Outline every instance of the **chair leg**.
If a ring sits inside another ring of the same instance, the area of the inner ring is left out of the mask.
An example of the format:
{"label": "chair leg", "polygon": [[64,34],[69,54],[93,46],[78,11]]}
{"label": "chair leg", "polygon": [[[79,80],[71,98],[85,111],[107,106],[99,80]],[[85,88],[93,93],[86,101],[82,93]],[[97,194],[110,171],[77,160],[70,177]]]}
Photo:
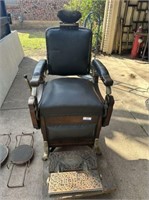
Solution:
{"label": "chair leg", "polygon": [[44,153],[42,158],[44,162],[45,161],[48,159],[49,151],[48,142],[46,141],[44,141]]}
{"label": "chair leg", "polygon": [[94,143],[93,149],[97,155],[101,155],[101,153],[99,145],[99,138],[95,138]]}

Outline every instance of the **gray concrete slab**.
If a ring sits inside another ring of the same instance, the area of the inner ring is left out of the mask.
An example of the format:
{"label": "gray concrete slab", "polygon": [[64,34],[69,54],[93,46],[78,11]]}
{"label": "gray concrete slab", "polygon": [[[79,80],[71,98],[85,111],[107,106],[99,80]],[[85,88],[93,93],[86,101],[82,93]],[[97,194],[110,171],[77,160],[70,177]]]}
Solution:
{"label": "gray concrete slab", "polygon": [[27,105],[28,98],[30,94],[29,88],[28,87],[26,83],[24,77],[23,79],[24,74],[27,74],[29,79],[30,79],[35,66],[37,63],[37,61],[31,58],[27,57],[23,59],[19,67],[19,71],[18,72],[11,88],[2,106],[2,110],[11,109],[21,109],[29,107]]}
{"label": "gray concrete slab", "polygon": [[[118,189],[112,194],[93,197],[97,199],[149,199],[149,193],[148,189],[149,185],[149,177],[148,173],[149,169],[149,150],[148,121],[148,112],[145,106],[145,101],[148,97],[148,90],[149,84],[143,76],[143,70],[146,70],[147,64],[143,65],[143,63],[139,64],[142,68],[141,72],[133,70],[135,65],[132,60],[132,67],[130,67],[130,61],[125,62],[124,60],[118,57],[108,57],[100,56],[100,60],[106,65],[110,72],[111,76],[115,82],[113,89],[113,93],[116,101],[115,103],[114,110],[111,122],[109,126],[102,129],[100,137],[100,144],[102,152],[108,163],[110,169],[113,174]],[[32,200],[36,199],[37,200],[46,199],[46,195],[43,189],[43,163],[41,159],[43,150],[42,137],[40,131],[34,130],[32,126],[27,105],[27,100],[29,96],[29,91],[23,78],[23,74],[28,73],[30,78],[37,58],[25,58],[20,66],[19,71],[3,105],[0,112],[0,134],[12,132],[12,140],[10,146],[10,151],[14,150],[15,142],[15,136],[23,131],[26,132],[31,132],[35,131],[34,137],[35,141],[34,147],[35,149],[35,155],[33,161],[28,169],[24,188],[9,189],[6,185],[10,170],[7,169],[6,165],[0,169],[0,181],[1,185],[0,190],[0,199],[6,200],[11,199]],[[99,80],[99,86],[104,94],[104,88]]]}
{"label": "gray concrete slab", "polygon": [[[117,57],[99,56],[99,58],[106,66],[110,72],[111,76],[112,77],[114,81],[114,85],[112,90],[116,101],[121,101],[123,105],[124,105],[126,109],[132,116],[136,121],[142,127],[146,133],[147,134],[149,135],[149,112],[146,107],[145,102],[149,97],[149,79],[147,81],[146,77],[148,76],[149,77],[149,63],[134,60],[126,59],[122,59],[121,57]],[[136,66],[136,69],[133,67]],[[102,88],[103,88],[101,84],[100,84]]]}
{"label": "gray concrete slab", "polygon": [[[43,149],[41,134],[33,129],[32,126],[28,110],[26,109],[20,109],[16,110],[10,110],[0,111],[0,130],[1,134],[6,133],[10,133],[11,131],[12,135],[11,136],[12,140],[10,144],[10,153],[15,147],[15,136],[19,134],[21,134],[21,132],[30,133],[34,131],[35,131],[34,137],[35,141],[34,143],[35,153],[34,158],[29,168],[28,167],[25,183],[25,187],[23,188],[9,189],[7,186],[7,182],[10,171],[11,170],[7,169],[6,165],[1,168],[0,171],[0,180],[1,184],[0,191],[0,199],[42,199],[42,174],[43,164],[41,159],[42,155],[42,147]],[[15,180],[20,179],[19,174],[20,176],[19,171],[17,167],[17,172],[15,169],[14,173],[16,173],[16,176],[13,180],[16,185]],[[10,163],[8,158],[7,164],[11,164]]]}

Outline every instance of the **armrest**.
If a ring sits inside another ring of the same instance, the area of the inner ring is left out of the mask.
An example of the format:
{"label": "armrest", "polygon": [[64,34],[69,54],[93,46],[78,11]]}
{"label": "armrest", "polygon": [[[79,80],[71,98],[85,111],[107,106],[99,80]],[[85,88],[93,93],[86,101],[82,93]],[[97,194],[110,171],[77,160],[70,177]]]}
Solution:
{"label": "armrest", "polygon": [[35,67],[32,77],[31,82],[30,80],[30,85],[34,87],[40,86],[38,85],[43,82],[43,74],[44,72],[47,68],[47,64],[46,60],[42,59],[44,60],[40,60]]}
{"label": "armrest", "polygon": [[112,86],[113,85],[113,81],[110,76],[108,70],[106,68],[99,60],[95,59],[92,61],[92,65],[93,67],[97,72],[98,76],[100,77],[103,82],[105,86]]}

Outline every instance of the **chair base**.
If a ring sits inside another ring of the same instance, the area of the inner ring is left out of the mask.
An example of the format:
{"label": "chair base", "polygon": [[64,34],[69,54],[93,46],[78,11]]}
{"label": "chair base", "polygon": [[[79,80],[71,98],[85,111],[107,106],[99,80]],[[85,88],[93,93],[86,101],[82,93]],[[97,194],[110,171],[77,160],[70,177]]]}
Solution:
{"label": "chair base", "polygon": [[[51,147],[50,151],[49,149],[48,142],[46,141],[44,141],[44,152],[42,158],[43,161],[46,161],[47,160],[49,156],[49,152],[51,152],[57,147]],[[93,147],[92,147],[94,151],[97,155],[101,155],[101,151],[99,145],[99,138],[95,138]]]}
{"label": "chair base", "polygon": [[101,155],[101,151],[99,145],[99,138],[95,138],[94,143],[93,149],[97,155]]}
{"label": "chair base", "polygon": [[78,198],[89,197],[106,193],[110,193],[114,191],[116,187],[112,174],[105,159],[103,155],[97,156],[94,151],[90,148],[86,146],[79,146],[76,151],[76,147],[62,148],[58,149],[51,153],[49,157],[49,162],[44,162],[44,169],[43,173],[44,182],[43,193],[46,197],[48,195],[53,198],[60,198],[58,199],[65,198],[71,199]]}

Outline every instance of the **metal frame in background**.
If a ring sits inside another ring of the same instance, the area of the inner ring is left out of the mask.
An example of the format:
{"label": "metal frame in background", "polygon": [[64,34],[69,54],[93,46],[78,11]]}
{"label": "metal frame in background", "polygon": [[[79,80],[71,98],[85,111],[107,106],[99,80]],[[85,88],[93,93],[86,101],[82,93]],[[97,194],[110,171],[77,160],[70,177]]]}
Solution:
{"label": "metal frame in background", "polygon": [[[125,5],[123,17],[119,19],[121,20],[120,21],[121,31],[119,41],[119,49],[118,51],[120,55],[126,51],[126,52],[131,49],[133,42],[134,41],[130,41],[131,36],[136,32],[139,26],[142,26],[144,34],[148,32],[146,25],[148,23],[145,19],[148,12],[148,1],[146,0],[139,0],[136,2],[135,3],[129,0],[124,0]],[[126,24],[126,21],[128,13],[130,10],[130,9],[132,10],[131,13],[129,24]],[[137,12],[137,20],[134,20],[134,13]],[[147,49],[145,47],[143,50],[142,60],[144,57],[145,52],[143,51]],[[143,7],[143,3],[146,3],[146,7],[144,9]],[[143,15],[143,20],[140,19],[141,15],[142,13]],[[126,35],[126,41],[123,40],[125,35]]]}
{"label": "metal frame in background", "polygon": [[[99,52],[99,40],[100,24],[100,15],[95,12],[91,11],[86,17],[83,24],[83,27],[91,29],[93,33],[93,39],[95,35],[95,45],[92,50],[93,50],[94,54],[94,57],[96,57],[96,56]],[[93,27],[95,22],[97,23],[97,30],[94,34],[93,30]],[[95,17],[97,20],[98,21],[95,21]]]}

